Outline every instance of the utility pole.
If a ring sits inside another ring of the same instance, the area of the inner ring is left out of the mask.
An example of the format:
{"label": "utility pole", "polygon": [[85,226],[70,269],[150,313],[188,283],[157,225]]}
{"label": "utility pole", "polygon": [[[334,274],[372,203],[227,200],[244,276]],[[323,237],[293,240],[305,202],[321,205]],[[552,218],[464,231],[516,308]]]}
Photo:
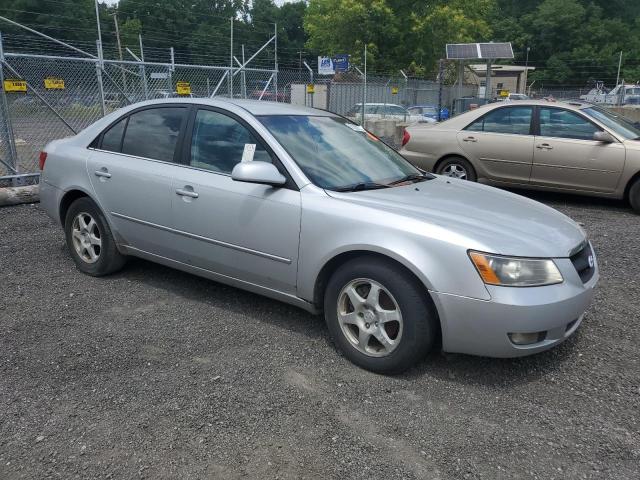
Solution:
{"label": "utility pole", "polygon": [[365,106],[366,102],[367,84],[367,45],[365,41],[364,50],[364,71],[363,90],[362,113],[362,126],[366,129],[365,118]]}
{"label": "utility pole", "polygon": [[97,25],[98,39],[98,40],[101,46],[102,45],[102,41],[101,30],[100,20],[99,9],[98,0],[95,0],[95,8]]}
{"label": "utility pole", "polygon": [[618,66],[616,82],[616,86],[620,85],[619,84],[620,74],[622,60],[622,56],[623,52],[621,51],[619,55],[619,62]]}
{"label": "utility pole", "polygon": [[525,66],[524,79],[525,77],[524,84],[524,88],[523,93],[527,94],[528,76],[528,65],[530,48],[531,47],[527,46],[526,51],[526,57]]}
{"label": "utility pole", "polygon": [[[119,31],[119,27],[117,15],[117,9],[112,15],[114,19],[117,44],[119,56],[119,60],[122,61],[123,59],[122,49],[120,36]],[[124,91],[126,94],[127,90],[127,86],[126,77],[124,69],[123,68],[121,71]]]}
{"label": "utility pole", "polygon": [[275,101],[278,102],[278,65],[277,48],[278,44],[277,40],[277,23],[274,23],[274,67],[275,73],[274,71],[275,91]]}
{"label": "utility pole", "polygon": [[233,36],[234,20],[232,16],[230,19],[230,62],[229,81],[228,86],[229,84],[229,97],[233,99]]}

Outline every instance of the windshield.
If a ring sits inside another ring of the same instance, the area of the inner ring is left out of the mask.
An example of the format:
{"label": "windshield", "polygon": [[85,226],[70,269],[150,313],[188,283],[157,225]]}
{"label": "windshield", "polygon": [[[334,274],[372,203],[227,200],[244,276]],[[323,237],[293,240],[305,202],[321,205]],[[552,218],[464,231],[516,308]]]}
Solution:
{"label": "windshield", "polygon": [[389,184],[412,175],[421,175],[420,171],[414,167],[392,149],[357,125],[350,123],[345,119],[338,117],[316,116],[299,116],[260,116],[259,119],[289,153],[309,179],[319,187],[332,190],[339,190],[354,186],[362,185],[362,189]]}
{"label": "windshield", "polygon": [[626,88],[625,90],[625,94],[630,95],[639,95],[640,93],[640,88]]}
{"label": "windshield", "polygon": [[582,112],[597,120],[612,130],[617,134],[628,140],[630,139],[635,140],[640,139],[640,130],[632,123],[620,115],[616,114],[609,110],[599,107],[594,107],[583,108]]}

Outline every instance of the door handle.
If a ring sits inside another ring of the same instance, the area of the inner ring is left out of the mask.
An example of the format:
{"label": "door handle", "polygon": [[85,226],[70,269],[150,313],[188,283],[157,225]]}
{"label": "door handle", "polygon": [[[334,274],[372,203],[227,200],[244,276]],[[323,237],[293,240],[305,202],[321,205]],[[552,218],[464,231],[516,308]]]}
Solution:
{"label": "door handle", "polygon": [[103,167],[103,168],[94,172],[97,177],[108,178],[106,179],[111,178],[112,175],[109,173],[107,169]]}
{"label": "door handle", "polygon": [[545,149],[549,150],[553,149],[553,147],[547,143],[543,143],[536,146],[536,148],[541,149]]}
{"label": "door handle", "polygon": [[468,142],[477,142],[477,139],[475,137],[471,136],[464,138],[463,141]]}
{"label": "door handle", "polygon": [[192,190],[182,189],[176,189],[176,194],[180,196],[184,196],[192,198],[198,198],[199,196],[200,195]]}

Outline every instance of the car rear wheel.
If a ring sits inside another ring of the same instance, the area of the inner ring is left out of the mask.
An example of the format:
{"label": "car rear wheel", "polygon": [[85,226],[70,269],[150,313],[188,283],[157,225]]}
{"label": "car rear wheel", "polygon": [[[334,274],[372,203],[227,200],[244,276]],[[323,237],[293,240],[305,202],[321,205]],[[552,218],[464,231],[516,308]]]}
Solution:
{"label": "car rear wheel", "polygon": [[628,198],[631,205],[633,209],[636,213],[640,214],[640,178],[636,179],[629,190]]}
{"label": "car rear wheel", "polygon": [[478,179],[474,168],[469,161],[461,157],[455,157],[449,157],[442,161],[438,166],[435,173],[442,175],[465,180],[474,181]]}
{"label": "car rear wheel", "polygon": [[67,212],[65,219],[65,233],[67,246],[78,269],[84,273],[94,276],[101,276],[109,274],[121,269],[125,262],[126,257],[119,252],[114,239],[103,214],[93,201],[85,196],[73,202]]}
{"label": "car rear wheel", "polygon": [[399,373],[414,365],[432,349],[437,332],[437,315],[424,286],[400,266],[374,257],[360,257],[347,262],[334,273],[329,282],[325,294],[324,305],[325,317],[331,337],[344,355],[354,363],[370,371],[389,374]]}

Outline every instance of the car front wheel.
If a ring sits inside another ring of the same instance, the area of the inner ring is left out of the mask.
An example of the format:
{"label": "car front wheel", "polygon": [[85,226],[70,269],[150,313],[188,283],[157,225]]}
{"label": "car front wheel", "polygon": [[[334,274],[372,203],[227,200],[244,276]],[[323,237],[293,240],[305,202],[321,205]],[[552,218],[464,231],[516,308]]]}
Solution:
{"label": "car front wheel", "polygon": [[329,331],[335,343],[352,362],[370,371],[389,374],[399,373],[414,365],[426,355],[433,347],[438,330],[435,309],[423,285],[400,266],[376,257],[361,257],[349,261],[340,267],[330,279],[325,295],[324,306],[325,317]]}
{"label": "car front wheel", "polygon": [[435,173],[442,175],[464,180],[475,181],[478,179],[474,168],[469,161],[461,157],[449,157],[440,163],[437,168]]}
{"label": "car front wheel", "polygon": [[67,246],[78,269],[87,274],[94,276],[100,276],[109,274],[118,270],[124,265],[126,257],[119,252],[104,215],[92,200],[86,197],[82,197],[72,203],[67,212],[65,219],[65,233]]}

